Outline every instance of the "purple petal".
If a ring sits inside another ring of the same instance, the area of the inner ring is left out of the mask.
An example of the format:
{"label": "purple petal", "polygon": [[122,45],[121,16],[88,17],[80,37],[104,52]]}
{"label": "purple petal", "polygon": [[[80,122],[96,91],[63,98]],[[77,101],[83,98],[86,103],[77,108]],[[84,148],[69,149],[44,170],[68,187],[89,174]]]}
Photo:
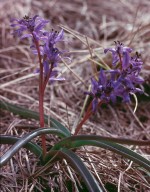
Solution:
{"label": "purple petal", "polygon": [[98,99],[96,98],[94,98],[92,102],[92,111],[95,112],[97,108],[98,103]]}
{"label": "purple petal", "polygon": [[123,97],[123,102],[127,103],[130,102],[130,97],[128,92],[124,92]]}
{"label": "purple petal", "polygon": [[20,39],[22,39],[32,37],[32,35],[30,34],[24,34],[26,35],[22,35]]}
{"label": "purple petal", "polygon": [[136,84],[142,84],[144,81],[145,80],[141,77],[139,77],[133,76],[132,75],[128,77],[131,79],[129,80]]}
{"label": "purple petal", "polygon": [[128,47],[123,47],[123,53],[124,51],[130,53],[133,51],[132,48]]}
{"label": "purple petal", "polygon": [[63,28],[56,37],[55,39],[55,43],[62,40],[64,36],[64,33]]}
{"label": "purple petal", "polygon": [[107,81],[106,76],[103,69],[101,67],[99,78],[99,83],[104,86],[105,86]]}
{"label": "purple petal", "polygon": [[138,93],[143,94],[144,92],[144,91],[138,88],[135,88],[135,92]]}
{"label": "purple petal", "polygon": [[117,51],[113,48],[107,48],[105,49],[104,50],[105,55],[108,51],[109,51],[113,53],[115,53]]}
{"label": "purple petal", "polygon": [[62,81],[66,80],[66,79],[62,77],[56,78],[58,77],[54,78],[56,77],[50,77],[50,79],[48,80],[53,81]]}
{"label": "purple petal", "polygon": [[45,75],[47,75],[49,71],[49,63],[46,61],[43,62],[44,70]]}
{"label": "purple petal", "polygon": [[110,96],[111,101],[114,103],[116,103],[116,96],[113,92]]}
{"label": "purple petal", "polygon": [[93,78],[91,78],[92,91],[94,95],[97,91],[98,87],[98,82]]}
{"label": "purple petal", "polygon": [[125,70],[126,69],[129,67],[130,56],[129,53],[124,51],[123,54],[122,68]]}
{"label": "purple petal", "polygon": [[117,53],[112,53],[113,59],[113,63],[112,61],[113,66],[117,64],[116,63],[119,61],[119,57]]}
{"label": "purple petal", "polygon": [[46,26],[46,24],[50,21],[46,20],[41,20],[41,22],[35,27],[35,31],[37,31],[37,32],[42,29],[42,28]]}

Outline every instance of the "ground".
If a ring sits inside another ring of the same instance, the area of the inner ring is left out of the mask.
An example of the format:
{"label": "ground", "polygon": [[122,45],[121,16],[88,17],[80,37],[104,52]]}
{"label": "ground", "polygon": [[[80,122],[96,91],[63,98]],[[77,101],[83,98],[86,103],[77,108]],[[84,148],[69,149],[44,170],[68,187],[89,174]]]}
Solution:
{"label": "ground", "polygon": [[[38,112],[38,77],[33,74],[38,64],[36,57],[30,51],[27,40],[20,41],[12,36],[10,25],[10,19],[15,17],[20,18],[28,14],[31,16],[37,14],[51,21],[47,28],[59,30],[63,28],[65,32],[65,40],[59,48],[65,48],[67,55],[71,58],[71,62],[66,60],[60,64],[61,75],[67,79],[63,82],[57,83],[47,87],[44,102],[45,114],[49,115],[58,120],[69,129],[73,131],[75,128],[81,112],[85,98],[84,92],[87,91],[92,73],[92,63],[110,63],[112,58],[104,54],[104,48],[114,46],[114,41],[118,40],[131,47],[136,51],[140,52],[144,63],[141,74],[145,81],[143,85],[143,90],[145,87],[145,95],[138,97],[139,101],[136,113],[133,113],[135,102],[134,97],[129,105],[123,104],[103,106],[98,112],[87,121],[80,133],[116,137],[121,137],[140,140],[150,140],[150,103],[149,99],[150,75],[150,17],[149,12],[150,0],[141,0],[111,0],[107,1],[97,0],[76,0],[72,1],[66,0],[44,0],[40,1],[32,0],[6,0],[0,3],[0,81],[0,99],[6,101],[25,107]],[[92,148],[78,149],[78,153],[92,172],[96,175],[98,174],[104,184],[109,188],[114,188],[114,191],[128,191],[147,192],[150,190],[150,186],[145,178],[144,172],[136,168],[135,164],[122,157],[104,149]],[[8,165],[1,169],[1,177],[2,191],[33,191],[36,189],[43,191],[41,184],[37,178],[31,181],[28,175],[34,174],[35,170],[39,168],[34,156],[23,148],[19,153],[13,157]],[[13,114],[5,110],[1,110],[1,134],[6,134],[20,136],[30,131],[29,127],[34,126],[39,126],[37,121],[31,119],[27,120]],[[68,171],[64,169],[64,162],[57,164],[51,168],[51,172],[56,174],[56,179],[51,176],[43,175],[52,187],[60,183],[60,191],[66,191],[64,182],[69,178]],[[150,148],[145,146],[137,146],[134,148],[130,147],[148,159],[150,159]],[[48,135],[47,139],[50,146],[59,139]],[[9,148],[5,145],[1,146],[1,155]],[[40,139],[34,140],[39,143]],[[76,177],[74,172],[72,170],[74,177]],[[92,49],[92,56],[90,52]],[[28,128],[21,128],[24,126]]]}

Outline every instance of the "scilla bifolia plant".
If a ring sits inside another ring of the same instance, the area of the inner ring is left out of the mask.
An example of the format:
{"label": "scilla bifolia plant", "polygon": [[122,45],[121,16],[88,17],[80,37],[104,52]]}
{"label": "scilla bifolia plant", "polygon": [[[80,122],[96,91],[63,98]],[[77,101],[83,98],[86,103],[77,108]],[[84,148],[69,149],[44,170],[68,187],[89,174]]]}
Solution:
{"label": "scilla bifolia plant", "polygon": [[139,85],[143,83],[143,78],[139,76],[142,66],[143,63],[139,57],[139,55],[136,51],[136,55],[132,57],[130,55],[132,51],[132,49],[128,47],[123,46],[123,44],[118,41],[114,43],[116,44],[115,48],[109,48],[104,50],[104,53],[107,53],[109,50],[112,54],[112,58],[113,58],[112,64],[112,68],[109,70],[105,70],[101,69],[99,73],[99,76],[98,81],[94,78],[91,79],[91,88],[92,86],[91,92],[86,92],[86,94],[90,95],[92,98],[92,105],[90,105],[86,114],[82,121],[78,126],[75,132],[75,136],[77,134],[80,129],[82,125],[90,116],[93,112],[96,112],[97,108],[103,103],[107,103],[111,102],[116,103],[117,101],[117,97],[121,97],[123,102],[127,103],[130,102],[130,96],[131,94],[140,93],[144,93],[141,89],[136,87],[136,85]]}
{"label": "scilla bifolia plant", "polygon": [[[31,42],[32,42],[30,46],[33,52],[33,53],[38,55],[39,63],[39,68],[37,68],[37,73],[39,73],[39,111],[40,123],[40,127],[44,127],[44,110],[43,106],[44,94],[46,86],[49,81],[61,80],[61,78],[56,78],[58,72],[57,72],[56,68],[60,60],[60,59],[59,55],[63,53],[55,46],[58,42],[63,40],[64,33],[63,35],[63,30],[59,31],[61,32],[53,31],[49,32],[44,30],[45,25],[50,21],[41,18],[37,15],[36,15],[32,18],[26,16],[22,19],[12,19],[12,23],[11,26],[16,29],[13,31],[14,36],[19,36],[21,40],[22,39],[27,38],[31,38]],[[42,141],[43,153],[45,156],[46,152],[46,146],[45,135],[42,135]]]}
{"label": "scilla bifolia plant", "polygon": [[[64,54],[56,46],[58,41],[62,41],[64,33],[63,30],[56,32],[55,31],[47,32],[44,28],[48,21],[43,19],[36,15],[32,18],[26,16],[22,19],[14,19],[11,21],[11,25],[14,29],[14,35],[18,35],[21,39],[26,38],[31,38],[31,49],[34,54],[38,55],[39,63],[39,67],[36,71],[39,75],[39,114],[30,110],[18,106],[2,101],[0,103],[1,108],[8,110],[25,118],[29,118],[40,119],[40,128],[29,133],[21,138],[7,135],[1,135],[1,143],[14,145],[1,157],[0,165],[2,168],[23,146],[35,154],[40,160],[42,168],[34,173],[36,174],[30,176],[30,178],[39,176],[43,172],[47,170],[51,165],[53,163],[59,160],[66,159],[69,164],[77,171],[82,178],[89,192],[94,192],[105,191],[105,185],[98,181],[86,167],[80,158],[73,149],[83,146],[88,145],[105,148],[121,155],[133,161],[139,165],[141,169],[147,173],[150,172],[150,162],[139,154],[120,144],[133,145],[150,145],[150,141],[140,141],[122,138],[105,137],[92,135],[77,135],[85,121],[94,113],[96,112],[98,107],[100,107],[102,103],[117,102],[117,97],[121,97],[123,102],[130,102],[130,95],[144,92],[135,86],[140,84],[144,81],[139,75],[143,63],[136,52],[136,55],[131,57],[132,49],[123,45],[119,42],[115,42],[116,44],[115,48],[104,49],[105,54],[109,51],[112,53],[112,66],[111,70],[100,69],[98,81],[94,78],[91,79],[92,88],[90,92],[85,93],[92,97],[92,101],[87,110],[83,118],[76,128],[74,135],[71,135],[71,132],[59,122],[51,117],[50,124],[51,128],[44,128],[44,126],[48,121],[48,117],[44,113],[43,103],[44,93],[47,83],[57,80],[65,80],[62,78],[57,78],[58,71],[57,70],[58,64],[60,60],[60,55]],[[61,139],[47,152],[45,134],[56,134]],[[31,142],[31,140],[40,135],[42,136],[42,148],[35,143]],[[81,191],[82,185],[73,184],[77,191]],[[67,189],[72,192],[72,187]],[[51,190],[51,186],[49,186],[49,190]]]}

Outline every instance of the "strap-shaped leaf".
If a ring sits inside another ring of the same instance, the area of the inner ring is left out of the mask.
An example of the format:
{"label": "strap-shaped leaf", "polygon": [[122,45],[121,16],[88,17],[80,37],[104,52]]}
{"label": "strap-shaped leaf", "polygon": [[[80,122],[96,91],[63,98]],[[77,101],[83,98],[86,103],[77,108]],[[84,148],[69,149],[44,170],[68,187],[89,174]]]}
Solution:
{"label": "strap-shaped leaf", "polygon": [[[100,147],[104,148],[119,154],[135,162],[144,168],[148,171],[150,171],[150,161],[149,161],[137,153],[123,146],[112,141],[105,140],[104,138],[97,140],[88,140],[90,139],[86,136],[72,136],[67,138],[66,138],[62,140],[56,144],[55,145],[55,146],[50,149],[53,150],[58,150],[62,147],[69,148],[67,149],[74,148],[75,148],[87,145],[89,146],[93,146]],[[46,161],[50,158],[48,154],[47,155],[45,158]]]}
{"label": "strap-shaped leaf", "polygon": [[67,138],[63,140],[62,139],[61,143],[65,143],[66,141],[66,139],[67,139],[68,142],[68,140],[75,141],[78,139],[79,140],[89,140],[104,141],[109,141],[122,144],[131,145],[147,146],[150,146],[150,140],[138,140],[123,138],[120,137],[116,138],[112,137],[108,137],[96,135],[78,135],[76,136],[72,136]]}
{"label": "strap-shaped leaf", "polygon": [[19,139],[1,158],[0,163],[0,167],[4,166],[13,156],[16,153],[29,142],[34,138],[40,135],[45,134],[55,134],[62,137],[66,136],[63,134],[65,133],[60,130],[52,128],[41,128],[37,129],[33,131],[32,132],[27,134]]}
{"label": "strap-shaped leaf", "polygon": [[[39,120],[39,113],[35,112],[31,110],[29,110],[25,108],[9,103],[5,101],[1,101],[0,99],[0,108],[5,109],[15,114],[17,114],[23,117],[23,118],[27,118]],[[50,121],[50,126],[60,130],[63,131],[66,136],[70,136],[71,135],[70,131],[59,122],[53,118],[51,116]],[[48,117],[49,116],[45,115],[44,116],[45,123],[48,123]]]}
{"label": "strap-shaped leaf", "polygon": [[[7,144],[12,145],[19,141],[21,138],[21,137],[12,136],[4,135],[0,135],[0,144]],[[32,152],[37,156],[40,157],[42,153],[42,148],[38,145],[33,142],[29,142],[23,146],[25,147],[23,148],[27,148],[26,149],[31,151]]]}
{"label": "strap-shaped leaf", "polygon": [[58,160],[66,159],[71,165],[79,174],[83,179],[83,180],[87,187],[89,191],[90,192],[101,192],[105,191],[103,187],[103,186],[98,185],[98,184],[95,178],[94,177],[86,167],[80,158],[73,152],[72,151],[65,148],[61,148],[60,150],[56,151],[52,151],[50,152],[53,157],[52,161],[48,162],[47,161],[47,166],[50,162],[50,165],[53,161],[53,163]]}

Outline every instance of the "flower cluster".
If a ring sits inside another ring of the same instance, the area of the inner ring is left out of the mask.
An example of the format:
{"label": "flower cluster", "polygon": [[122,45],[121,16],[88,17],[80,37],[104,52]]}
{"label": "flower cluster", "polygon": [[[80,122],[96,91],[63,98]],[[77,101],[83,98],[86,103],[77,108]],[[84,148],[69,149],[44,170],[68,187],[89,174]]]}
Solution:
{"label": "flower cluster", "polygon": [[93,78],[91,80],[92,87],[91,92],[87,92],[87,94],[91,95],[93,97],[92,106],[93,111],[94,111],[98,108],[97,107],[99,100],[104,102],[107,103],[111,101],[116,102],[117,97],[121,97],[124,103],[125,102],[130,102],[130,94],[135,93],[143,93],[143,91],[135,86],[141,84],[142,84],[144,80],[139,76],[141,69],[143,63],[139,57],[138,53],[133,57],[131,57],[131,55],[132,49],[128,47],[123,46],[120,42],[116,42],[116,47],[114,48],[109,48],[104,50],[104,53],[107,53],[109,50],[112,54],[112,59],[113,57],[112,65],[114,69],[110,70],[105,70],[101,69],[99,74],[99,78],[98,81]]}
{"label": "flower cluster", "polygon": [[[43,29],[49,21],[41,18],[37,15],[36,15],[32,18],[31,18],[28,16],[26,16],[22,19],[17,19],[15,18],[11,19],[11,27],[15,28],[13,33],[15,36],[19,36],[21,39],[30,37],[32,38],[33,36],[39,40],[42,35],[43,31]],[[22,33],[26,32],[28,33],[24,34]],[[16,28],[17,26],[17,30]]]}
{"label": "flower cluster", "polygon": [[[11,20],[11,25],[14,29],[13,34],[20,37],[21,39],[26,38],[31,38],[32,40],[31,48],[34,54],[40,54],[40,59],[43,65],[43,72],[45,76],[46,79],[49,78],[49,80],[62,80],[65,78],[56,78],[56,77],[58,73],[56,69],[57,65],[60,60],[60,56],[63,52],[59,50],[56,46],[58,42],[63,40],[64,36],[64,34],[63,29],[59,32],[53,30],[49,32],[43,29],[49,21],[42,18],[37,15],[35,15],[35,16],[31,18],[27,16],[26,16],[22,19],[16,19],[16,18]],[[37,69],[36,71],[38,72],[41,70]]]}

